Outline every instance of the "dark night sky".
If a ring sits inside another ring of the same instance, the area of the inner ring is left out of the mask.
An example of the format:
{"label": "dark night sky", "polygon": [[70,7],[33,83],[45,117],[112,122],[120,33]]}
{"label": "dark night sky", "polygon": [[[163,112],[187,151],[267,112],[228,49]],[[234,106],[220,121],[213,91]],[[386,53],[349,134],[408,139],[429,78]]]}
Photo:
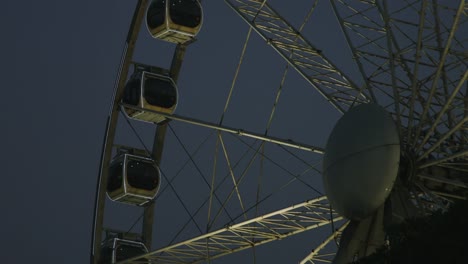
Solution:
{"label": "dark night sky", "polygon": [[[96,181],[104,129],[122,48],[136,0],[74,1],[46,0],[42,1],[4,1],[0,13],[2,28],[1,57],[2,87],[2,157],[3,177],[1,197],[2,216],[0,220],[2,241],[0,257],[2,263],[88,263]],[[189,47],[179,80],[179,105],[176,113],[213,122],[219,121],[245,38],[248,27],[223,1],[208,0],[204,2],[205,21],[197,42]],[[286,63],[254,33],[247,52],[232,102],[225,119],[225,125],[263,133]],[[322,147],[339,114],[297,74],[290,70],[270,134]],[[349,58],[329,6],[324,1],[305,30],[305,35],[343,69],[352,74]],[[276,263],[297,262],[314,247],[308,243],[317,242],[313,231],[271,247],[265,246],[258,250],[260,263],[264,263],[274,258]],[[136,61],[165,67],[169,65],[174,46],[150,38],[142,29],[135,55]],[[159,232],[171,231],[173,219],[188,218],[174,197],[168,194],[161,197],[156,210],[155,246],[161,246],[169,239]],[[303,0],[287,1],[276,0],[270,3],[297,28],[310,7],[310,1]],[[269,202],[264,211],[277,209],[318,196],[312,190],[297,185],[277,196],[284,204]],[[170,135],[167,142],[162,170],[170,177],[186,159],[174,137]],[[175,184],[186,202],[208,195],[208,189],[194,179],[181,177]],[[136,209],[111,205],[106,223],[127,228],[138,216]],[[206,129],[193,129],[188,125],[173,123],[174,128],[191,151],[210,131]],[[115,141],[138,145],[136,138],[122,121],[122,131]],[[154,127],[147,124],[135,124],[149,146]],[[305,180],[322,190],[321,175],[307,175]],[[320,162],[320,156],[301,153],[310,163]],[[200,156],[200,163],[209,164],[210,156]],[[208,176],[211,169],[210,165],[202,165]],[[246,252],[230,258],[233,263]],[[234,148],[237,141],[227,136]],[[207,149],[213,153],[214,142]],[[271,147],[272,153],[281,151]]]}

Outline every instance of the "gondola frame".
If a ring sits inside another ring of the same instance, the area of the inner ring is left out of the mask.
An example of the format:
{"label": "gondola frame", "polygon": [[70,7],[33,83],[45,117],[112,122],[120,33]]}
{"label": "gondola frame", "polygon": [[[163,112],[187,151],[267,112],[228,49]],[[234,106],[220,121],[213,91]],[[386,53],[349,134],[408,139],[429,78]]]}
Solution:
{"label": "gondola frame", "polygon": [[[172,0],[166,0],[165,7],[165,15],[163,24],[151,30],[148,24],[149,23],[145,23],[148,31],[153,38],[159,39],[173,43],[182,44],[191,41],[199,32],[203,24],[204,17],[203,10],[202,6],[199,0],[195,0],[200,8],[201,15],[200,16],[200,24],[196,28],[192,28],[176,24],[172,20],[170,14],[170,4]],[[145,16],[145,21],[147,21],[148,10],[151,7],[152,1],[148,6]]]}
{"label": "gondola frame", "polygon": [[[172,114],[176,110],[178,103],[178,96],[179,98],[178,88],[176,84],[172,78],[166,75],[159,74],[150,72],[145,70],[141,70],[133,74],[141,74],[140,80],[139,93],[139,100],[137,106],[144,110],[140,111],[137,111],[123,107],[124,113],[127,117],[141,121],[151,123],[155,123],[159,124],[167,120],[165,116],[149,111],[144,111],[145,109],[159,112],[168,114]],[[144,98],[144,89],[145,81],[148,77],[161,80],[167,81],[171,84],[174,89],[176,98],[176,102],[172,107],[168,108],[161,107],[152,105]]]}
{"label": "gondola frame", "polygon": [[[161,183],[161,173],[158,167],[154,165],[154,161],[152,159],[127,153],[118,156],[112,160],[110,167],[117,162],[123,162],[122,171],[122,185],[116,190],[112,192],[106,191],[108,198],[113,201],[118,202],[129,204],[133,205],[142,206],[154,199],[159,190]],[[147,193],[151,191],[141,190],[141,189],[133,187],[129,184],[127,174],[127,161],[130,159],[138,160],[142,162],[150,163],[154,166],[158,173],[158,183],[156,188],[152,192],[151,190],[152,195],[146,195],[145,192]]]}
{"label": "gondola frame", "polygon": [[[111,263],[105,263],[108,264],[113,264],[117,263],[117,252],[116,252],[118,244],[137,245],[141,247],[142,247],[147,254],[148,250],[144,243],[138,241],[134,241],[126,239],[117,238],[113,238],[110,240],[104,241],[101,248],[104,250],[107,248],[110,249],[111,253]],[[101,257],[103,257],[102,254]]]}

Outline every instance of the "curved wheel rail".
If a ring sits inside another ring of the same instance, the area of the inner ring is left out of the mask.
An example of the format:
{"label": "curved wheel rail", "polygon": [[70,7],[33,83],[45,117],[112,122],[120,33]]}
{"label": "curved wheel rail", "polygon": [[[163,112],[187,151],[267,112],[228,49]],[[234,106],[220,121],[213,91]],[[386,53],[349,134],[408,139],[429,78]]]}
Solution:
{"label": "curved wheel rail", "polygon": [[[148,0],[139,0],[137,3],[127,37],[116,81],[114,93],[110,110],[107,121],[102,151],[100,167],[97,185],[95,205],[94,220],[92,230],[91,253],[91,263],[97,264],[99,260],[100,254],[101,243],[103,232],[104,212],[106,197],[106,190],[108,174],[108,168],[110,163],[118,119],[120,104],[132,59],[135,46],[148,3]],[[151,249],[154,208],[154,202],[150,202],[144,208],[142,237],[146,246]],[[167,125],[157,125],[151,156],[158,167],[161,160]],[[178,45],[175,51],[170,71],[171,78],[176,82],[185,53],[186,45],[191,43],[187,43],[183,45]]]}

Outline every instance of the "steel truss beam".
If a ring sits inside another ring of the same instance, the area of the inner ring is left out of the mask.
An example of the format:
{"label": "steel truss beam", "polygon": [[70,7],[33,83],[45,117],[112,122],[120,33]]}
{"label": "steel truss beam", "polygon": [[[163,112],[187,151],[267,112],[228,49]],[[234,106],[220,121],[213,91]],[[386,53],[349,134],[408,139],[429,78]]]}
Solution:
{"label": "steel truss beam", "polygon": [[323,96],[336,108],[342,113],[346,112],[354,103],[364,103],[370,100],[366,90],[362,90],[355,84],[341,71],[318,49],[302,36],[300,32],[297,30],[278,14],[266,1],[252,0],[224,0],[245,21],[276,51],[293,67]]}
{"label": "steel truss beam", "polygon": [[256,246],[281,239],[329,224],[333,221],[339,221],[343,219],[334,212],[330,213],[330,206],[325,196],[323,196],[283,209],[236,224],[231,225],[216,231],[211,232],[192,239],[187,240],[134,258],[119,262],[119,264],[128,263],[167,263],[197,263],[220,257],[226,255]]}
{"label": "steel truss beam", "polygon": [[336,250],[335,250],[331,252],[326,251],[326,247],[333,241],[339,241],[342,233],[344,229],[348,226],[349,222],[349,221],[345,223],[328,237],[327,239],[318,246],[306,257],[299,263],[301,264],[312,263],[330,263],[333,261],[334,257],[336,254]]}

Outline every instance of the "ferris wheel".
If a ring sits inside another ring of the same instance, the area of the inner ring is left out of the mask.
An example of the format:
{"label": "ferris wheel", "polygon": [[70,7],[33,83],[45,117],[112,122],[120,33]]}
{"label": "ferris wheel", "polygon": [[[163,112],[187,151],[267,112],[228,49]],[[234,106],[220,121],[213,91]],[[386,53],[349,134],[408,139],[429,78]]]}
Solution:
{"label": "ferris wheel", "polygon": [[[188,0],[138,0],[125,45],[106,129],[98,181],[90,263],[230,263],[224,258],[262,263],[273,256],[280,263],[345,263],[370,254],[385,243],[385,223],[398,223],[410,217],[428,215],[435,210],[446,209],[454,201],[468,197],[468,5],[466,1],[386,0],[368,1],[358,0],[298,1],[296,9],[275,9],[275,0],[225,0],[224,4],[231,9],[247,31],[247,36],[240,43],[236,60],[230,60],[231,81],[222,94],[211,87],[191,93],[185,87],[197,84],[197,80],[184,79],[183,62],[202,41],[208,1]],[[166,67],[134,58],[141,29],[173,48],[173,57]],[[273,56],[278,65],[262,65],[244,75],[243,68],[256,56]],[[200,112],[201,118],[187,114],[188,97],[195,98],[210,112]],[[339,31],[341,42],[324,46],[317,34],[326,37],[329,30]],[[255,42],[263,47],[252,54],[247,48]],[[205,107],[213,102],[223,102],[217,107]],[[219,85],[203,79],[202,84]],[[190,64],[193,70],[204,65]],[[321,122],[329,128],[320,130]],[[291,10],[302,14],[285,14]]]}

